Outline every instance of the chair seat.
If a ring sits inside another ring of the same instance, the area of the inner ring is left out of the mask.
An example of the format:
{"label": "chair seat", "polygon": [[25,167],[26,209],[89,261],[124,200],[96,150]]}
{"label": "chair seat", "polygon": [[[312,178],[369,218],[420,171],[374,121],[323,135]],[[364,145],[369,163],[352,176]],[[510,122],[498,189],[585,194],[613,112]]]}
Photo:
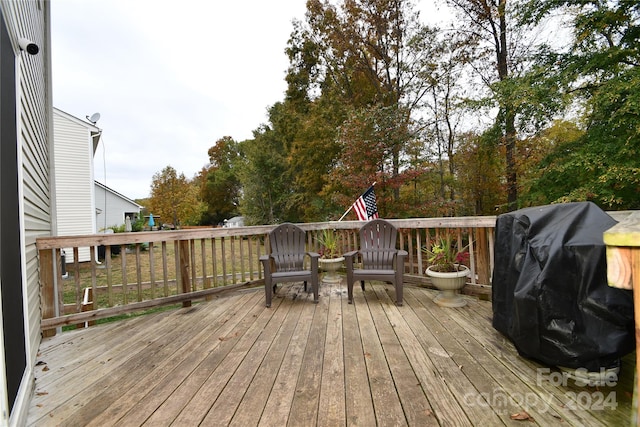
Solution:
{"label": "chair seat", "polygon": [[[394,277],[396,273],[395,270],[377,269],[354,269],[353,274],[356,279],[364,278],[371,280],[376,280],[376,277],[380,277],[387,276]],[[369,279],[369,275],[371,278]]]}
{"label": "chair seat", "polygon": [[273,272],[271,275],[273,279],[287,280],[290,279],[292,280],[297,279],[306,279],[311,278],[311,271],[304,272],[306,271],[282,271],[280,272]]}

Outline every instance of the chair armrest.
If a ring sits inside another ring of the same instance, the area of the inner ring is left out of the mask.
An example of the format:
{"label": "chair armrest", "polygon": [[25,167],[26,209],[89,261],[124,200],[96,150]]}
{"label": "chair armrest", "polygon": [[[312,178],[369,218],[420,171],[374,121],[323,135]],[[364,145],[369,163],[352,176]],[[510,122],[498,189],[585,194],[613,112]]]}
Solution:
{"label": "chair armrest", "polygon": [[357,258],[359,254],[359,251],[355,250],[356,251],[351,251],[344,254],[342,255],[345,259],[345,266],[348,273],[349,274],[353,271],[354,267],[354,259],[358,259]]}
{"label": "chair armrest", "polygon": [[274,269],[272,265],[273,263],[273,257],[270,255],[261,255],[258,260],[262,263],[265,275],[266,276],[270,276],[272,271],[274,271]]}
{"label": "chair armrest", "polygon": [[315,252],[307,252],[307,254],[310,258],[311,263],[310,267],[312,272],[317,275],[319,264],[319,260],[320,256],[319,253]]}
{"label": "chair armrest", "polygon": [[404,261],[407,256],[408,256],[408,252],[404,250],[398,250],[395,255],[395,260],[396,270],[403,271],[404,271]]}
{"label": "chair armrest", "polygon": [[351,251],[344,254],[343,255],[344,258],[351,258],[358,254],[359,251],[355,250],[353,251]]}

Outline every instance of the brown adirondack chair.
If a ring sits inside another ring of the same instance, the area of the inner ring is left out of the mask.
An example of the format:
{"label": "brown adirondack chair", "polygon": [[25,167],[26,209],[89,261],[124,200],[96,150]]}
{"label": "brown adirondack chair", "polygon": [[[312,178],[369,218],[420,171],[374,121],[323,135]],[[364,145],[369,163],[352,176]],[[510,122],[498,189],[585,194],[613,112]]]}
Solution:
{"label": "brown adirondack chair", "polygon": [[[307,282],[311,281],[312,288],[314,295],[314,302],[318,303],[319,294],[318,287],[318,253],[305,251],[306,232],[294,224],[283,223],[269,233],[270,254],[259,257],[264,269],[266,308],[271,306],[273,292],[277,291],[277,283],[304,281],[305,292],[307,289]],[[305,268],[304,262],[307,255],[310,259],[310,268]]]}
{"label": "brown adirondack chair", "polygon": [[[359,231],[361,249],[344,254],[346,264],[348,295],[348,303],[353,303],[353,282],[360,280],[363,292],[365,280],[375,280],[392,283],[395,288],[397,306],[403,306],[403,284],[404,262],[408,252],[396,248],[397,230],[390,222],[381,219],[377,219],[366,223]],[[359,268],[355,267],[359,261]]]}

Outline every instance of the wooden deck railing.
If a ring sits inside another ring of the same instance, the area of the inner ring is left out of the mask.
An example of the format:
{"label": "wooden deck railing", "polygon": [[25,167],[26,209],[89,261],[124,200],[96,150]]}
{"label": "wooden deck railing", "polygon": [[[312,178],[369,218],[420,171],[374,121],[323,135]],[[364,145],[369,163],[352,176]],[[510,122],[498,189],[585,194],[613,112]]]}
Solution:
{"label": "wooden deck railing", "polygon": [[[39,253],[42,311],[42,329],[46,335],[55,334],[55,328],[67,325],[92,322],[96,320],[167,304],[181,303],[188,306],[192,300],[207,298],[218,292],[244,286],[264,283],[259,257],[268,252],[266,236],[274,226],[252,226],[248,227],[145,232],[39,238],[36,243]],[[457,217],[390,220],[399,230],[400,245],[409,252],[405,266],[405,282],[430,283],[423,272],[428,265],[422,249],[431,247],[434,239],[442,233],[451,232],[469,246],[470,288],[490,286],[490,278],[493,267],[493,253],[495,217]],[[343,253],[358,247],[357,231],[363,223],[356,221],[299,224],[308,232],[308,245],[311,250],[318,250],[317,236],[323,229],[333,229],[340,234]],[[81,248],[88,248],[92,260],[79,263]],[[62,273],[62,250],[66,253],[66,277]],[[104,255],[102,259],[97,259],[99,253]]]}

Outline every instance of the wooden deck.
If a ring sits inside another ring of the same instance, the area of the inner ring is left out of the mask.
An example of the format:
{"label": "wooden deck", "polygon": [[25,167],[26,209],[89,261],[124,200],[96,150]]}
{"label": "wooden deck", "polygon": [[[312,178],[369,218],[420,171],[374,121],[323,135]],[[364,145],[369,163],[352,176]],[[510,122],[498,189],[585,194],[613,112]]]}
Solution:
{"label": "wooden deck", "polygon": [[435,291],[405,285],[405,306],[395,307],[392,286],[368,284],[365,294],[356,286],[354,305],[347,304],[346,286],[321,284],[320,303],[315,305],[299,283],[281,287],[270,309],[265,308],[263,288],[240,291],[188,307],[65,333],[42,341],[36,369],[36,391],[30,408],[28,424],[35,426],[239,425],[296,426],[380,425],[385,426],[416,425],[486,426],[507,425],[562,425],[599,426],[630,425],[634,357],[625,357],[619,382],[613,387],[580,387],[558,373],[519,356],[511,343],[491,327],[491,303],[470,298],[466,308],[441,308],[432,303]]}

